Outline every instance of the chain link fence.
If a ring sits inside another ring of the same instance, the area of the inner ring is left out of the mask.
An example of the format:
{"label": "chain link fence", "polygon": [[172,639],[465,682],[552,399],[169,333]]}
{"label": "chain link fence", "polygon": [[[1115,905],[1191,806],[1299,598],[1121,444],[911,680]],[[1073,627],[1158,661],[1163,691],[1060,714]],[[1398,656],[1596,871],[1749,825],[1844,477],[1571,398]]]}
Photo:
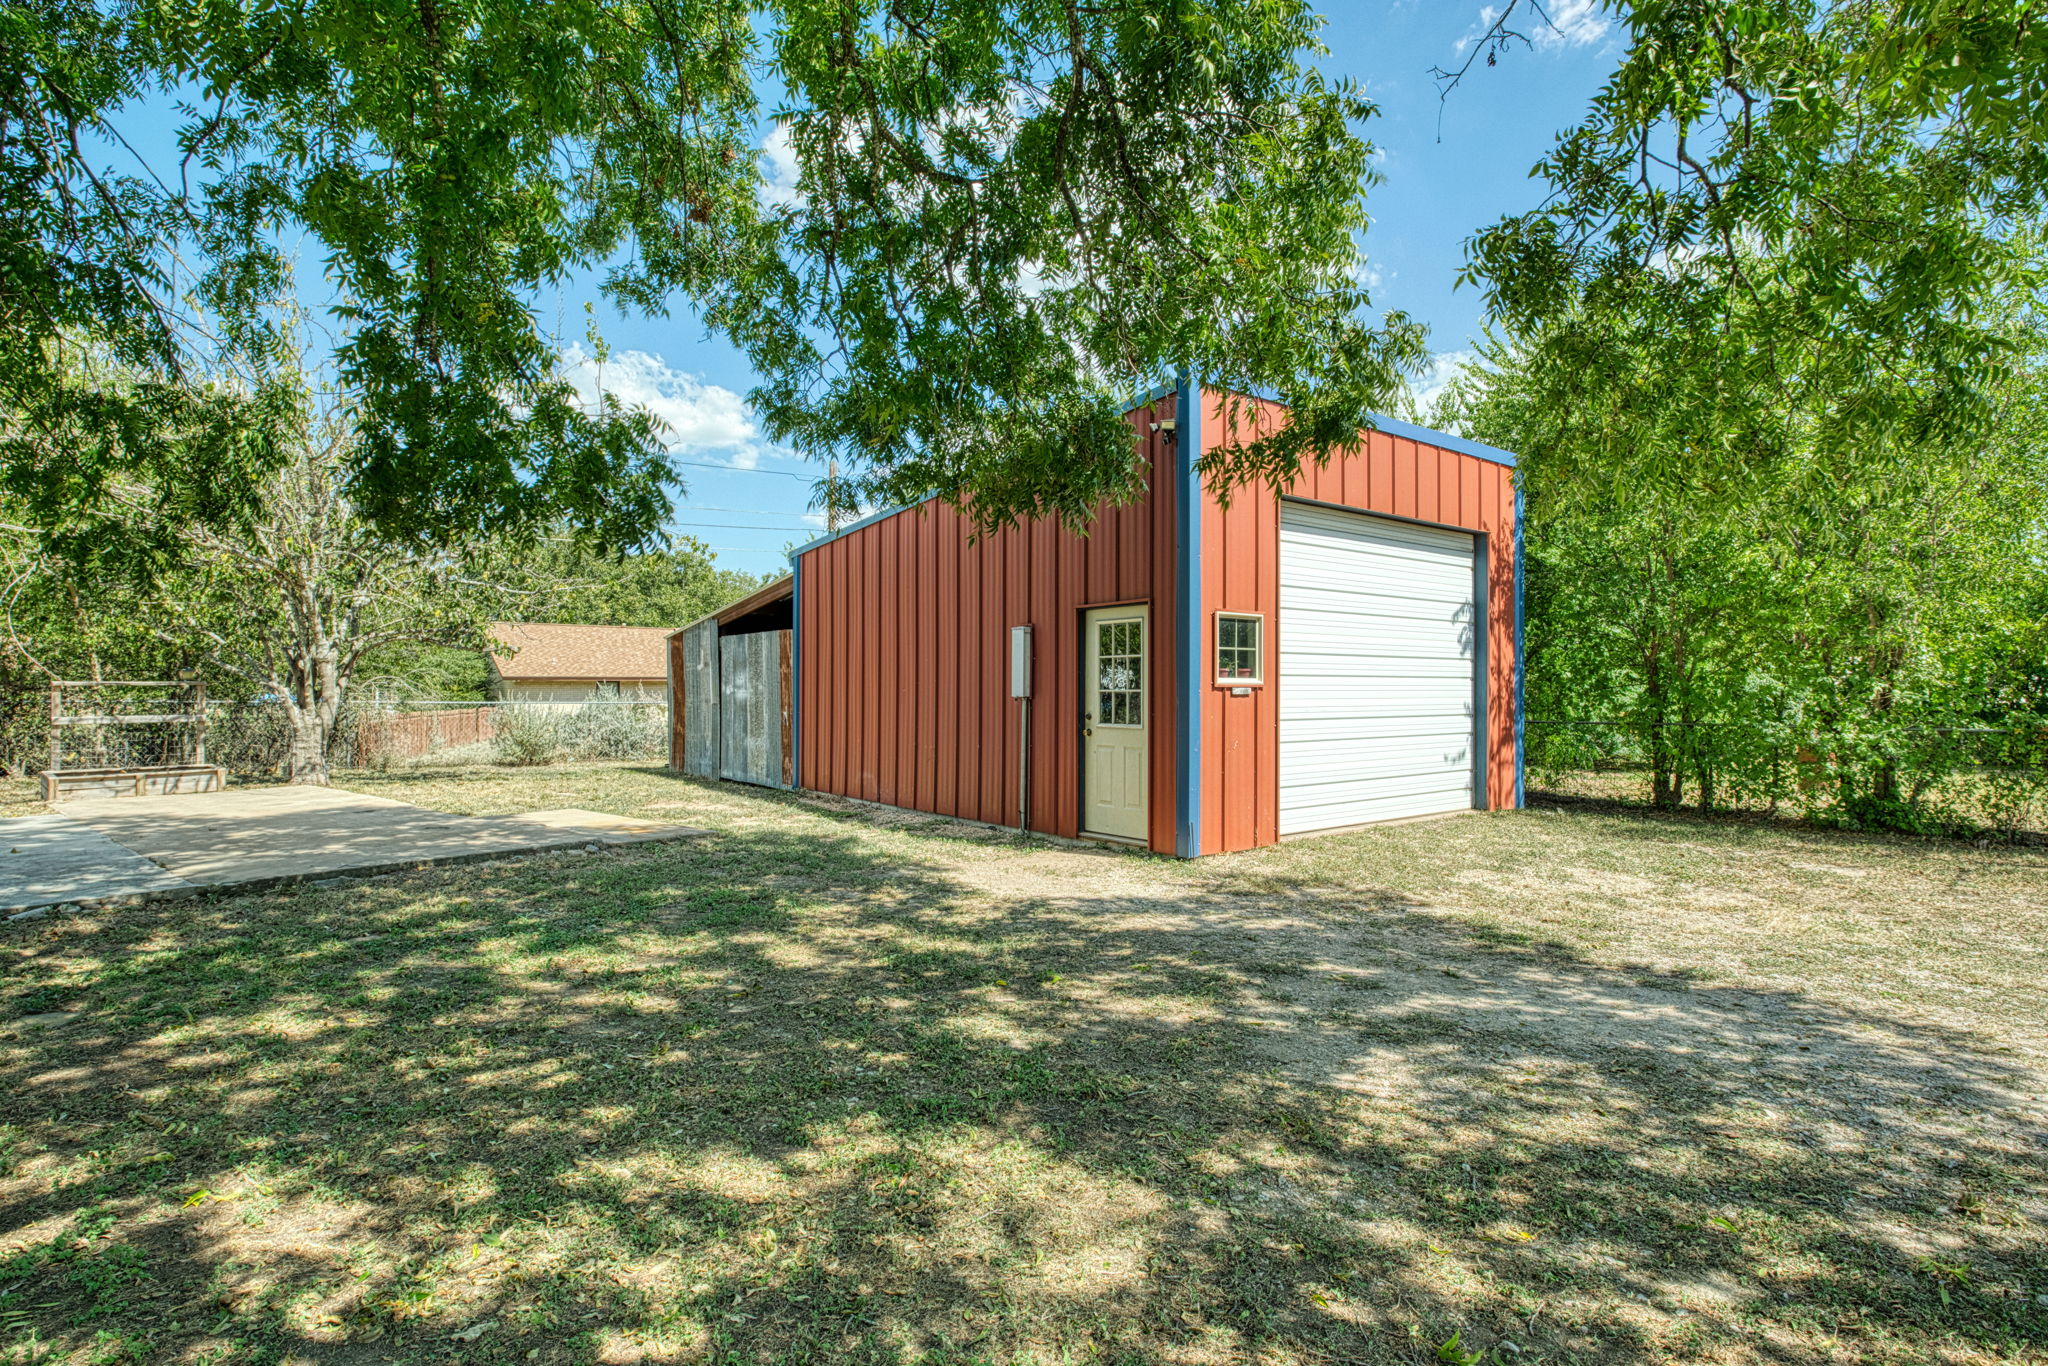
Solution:
{"label": "chain link fence", "polygon": [[[665,700],[594,699],[578,703],[484,702],[355,702],[345,706],[330,737],[329,760],[335,768],[380,770],[475,765],[529,766],[580,760],[661,760],[667,756],[668,715]],[[210,699],[206,707],[205,750],[207,760],[239,776],[273,776],[286,770],[293,731],[288,710],[273,697],[238,700]],[[72,725],[62,728],[62,761],[65,766],[134,767],[176,762],[190,747],[190,726]],[[47,694],[15,693],[0,698],[0,770],[21,777],[40,772],[48,765],[50,752]]]}

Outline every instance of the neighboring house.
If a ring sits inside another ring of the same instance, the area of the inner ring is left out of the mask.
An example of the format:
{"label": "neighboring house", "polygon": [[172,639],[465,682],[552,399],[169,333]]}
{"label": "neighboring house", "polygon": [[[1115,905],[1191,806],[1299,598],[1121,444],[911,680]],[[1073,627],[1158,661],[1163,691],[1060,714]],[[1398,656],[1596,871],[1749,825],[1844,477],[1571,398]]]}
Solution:
{"label": "neighboring house", "polygon": [[793,577],[677,634],[672,762],[683,771],[824,792],[941,815],[1127,843],[1188,857],[1268,845],[1288,836],[1441,813],[1522,805],[1520,503],[1511,453],[1383,417],[1353,448],[1305,467],[1279,491],[1257,481],[1221,500],[1199,479],[1198,461],[1236,436],[1247,441],[1288,421],[1284,405],[1207,389],[1167,387],[1138,397],[1127,414],[1149,488],[1136,502],[1102,510],[1083,536],[1043,519],[979,535],[960,510],[938,501],[880,514],[796,550]]}
{"label": "neighboring house", "polygon": [[624,698],[663,701],[667,693],[665,646],[670,628],[538,623],[492,623],[487,630],[495,645],[487,654],[489,691],[494,699],[517,702],[571,704]]}

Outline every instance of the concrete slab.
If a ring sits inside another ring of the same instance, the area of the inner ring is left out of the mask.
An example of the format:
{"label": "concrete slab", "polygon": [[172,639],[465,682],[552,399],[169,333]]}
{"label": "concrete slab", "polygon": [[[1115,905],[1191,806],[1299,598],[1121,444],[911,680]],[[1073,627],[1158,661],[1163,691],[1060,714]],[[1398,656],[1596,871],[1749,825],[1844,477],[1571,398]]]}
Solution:
{"label": "concrete slab", "polygon": [[655,825],[595,812],[555,811],[500,817],[471,817],[429,810],[391,799],[334,788],[280,786],[236,789],[218,793],[66,802],[61,812],[194,885],[230,886],[389,871],[542,851],[679,838],[703,832],[688,827]]}
{"label": "concrete slab", "polygon": [[84,823],[63,814],[45,814],[0,821],[0,912],[15,912],[42,905],[138,895],[192,887],[186,880]]}
{"label": "concrete slab", "polygon": [[372,874],[555,850],[635,844],[705,833],[691,827],[637,821],[601,812],[566,809],[484,819],[432,811],[395,800],[337,789],[281,786],[199,794],[77,800],[64,803],[56,813],[0,822],[0,911],[125,896]]}

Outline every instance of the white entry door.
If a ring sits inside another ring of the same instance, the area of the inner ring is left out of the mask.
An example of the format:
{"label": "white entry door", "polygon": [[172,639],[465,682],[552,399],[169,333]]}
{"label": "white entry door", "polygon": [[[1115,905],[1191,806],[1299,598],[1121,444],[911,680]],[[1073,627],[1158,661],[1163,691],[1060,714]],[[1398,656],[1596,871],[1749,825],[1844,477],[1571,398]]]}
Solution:
{"label": "white entry door", "polygon": [[1279,831],[1283,835],[1473,807],[1477,710],[1475,675],[1479,630],[1472,535],[1288,502],[1281,514],[1279,649]]}
{"label": "white entry door", "polygon": [[1148,680],[1149,612],[1142,606],[1089,610],[1085,615],[1083,722],[1083,831],[1143,842],[1148,832]]}

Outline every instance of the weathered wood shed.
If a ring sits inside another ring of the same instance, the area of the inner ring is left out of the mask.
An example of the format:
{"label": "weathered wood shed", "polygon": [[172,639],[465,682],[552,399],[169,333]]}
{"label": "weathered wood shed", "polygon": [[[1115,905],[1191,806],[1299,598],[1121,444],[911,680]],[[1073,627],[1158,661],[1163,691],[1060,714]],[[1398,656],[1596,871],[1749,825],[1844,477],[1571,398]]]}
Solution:
{"label": "weathered wood shed", "polygon": [[1511,454],[1452,435],[1380,418],[1353,449],[1304,470],[1286,489],[1238,488],[1225,504],[1195,473],[1204,452],[1288,420],[1280,403],[1183,384],[1139,395],[1128,412],[1148,489],[1136,503],[1101,509],[1084,536],[1041,521],[978,537],[961,511],[936,500],[865,519],[794,553],[792,782],[805,788],[949,816],[1137,845],[1186,857],[1267,845],[1285,837],[1387,820],[1521,804],[1520,506]]}
{"label": "weathered wood shed", "polygon": [[670,635],[668,647],[671,731],[669,764],[679,772],[781,788],[793,786],[793,748],[790,731],[794,695],[792,645],[793,577],[785,576],[751,595]]}

